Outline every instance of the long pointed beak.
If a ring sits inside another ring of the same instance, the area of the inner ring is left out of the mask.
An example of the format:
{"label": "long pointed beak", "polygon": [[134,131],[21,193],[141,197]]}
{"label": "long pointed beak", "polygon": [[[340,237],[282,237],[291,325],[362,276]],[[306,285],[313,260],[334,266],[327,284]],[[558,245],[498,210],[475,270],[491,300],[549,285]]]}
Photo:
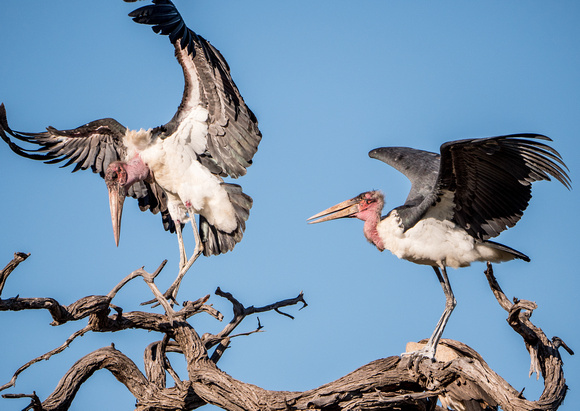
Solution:
{"label": "long pointed beak", "polygon": [[112,222],[116,246],[119,245],[122,211],[125,198],[125,193],[124,188],[117,184],[110,184],[112,185],[107,185],[109,193],[109,200],[111,215]]}
{"label": "long pointed beak", "polygon": [[321,212],[307,219],[310,224],[318,223],[335,219],[347,217],[351,217],[359,211],[359,203],[360,199],[357,197],[344,201]]}

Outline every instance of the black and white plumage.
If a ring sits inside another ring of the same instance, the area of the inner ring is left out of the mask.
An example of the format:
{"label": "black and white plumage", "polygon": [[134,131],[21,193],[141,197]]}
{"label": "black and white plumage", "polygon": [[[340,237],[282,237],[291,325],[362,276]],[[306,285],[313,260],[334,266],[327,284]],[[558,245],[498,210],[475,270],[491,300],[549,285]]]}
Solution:
{"label": "black and white plumage", "polygon": [[[129,130],[114,119],[100,119],[71,130],[61,130],[51,127],[40,133],[25,133],[12,130],[7,123],[5,106],[0,104],[0,136],[15,153],[27,158],[53,163],[64,162],[64,166],[75,164],[73,171],[90,169],[104,178],[109,189],[111,210],[116,241],[118,244],[122,206],[125,195],[137,198],[141,209],[161,213],[165,229],[178,232],[182,252],[181,225],[190,220],[195,229],[194,214],[199,214],[199,230],[204,255],[214,255],[230,251],[241,239],[253,200],[243,193],[240,186],[223,182],[222,177],[229,176],[235,178],[244,175],[251,164],[261,138],[256,117],[246,105],[231,76],[229,67],[222,55],[205,39],[188,28],[173,3],[168,0],[153,0],[153,4],[142,7],[129,14],[136,23],[152,25],[155,32],[168,36],[175,49],[175,55],[183,70],[185,85],[182,100],[173,118],[167,124],[148,130]],[[11,141],[10,137],[40,146],[36,149],[24,148]]]}
{"label": "black and white plumage", "polygon": [[537,134],[516,134],[489,138],[461,140],[443,143],[440,154],[404,147],[384,147],[370,151],[369,156],[389,164],[405,175],[413,184],[404,205],[392,209],[386,216],[381,216],[384,200],[383,194],[377,191],[366,192],[321,212],[310,218],[315,223],[343,217],[355,217],[365,221],[364,236],[381,251],[387,249],[400,258],[419,264],[429,265],[434,268],[447,299],[444,313],[422,354],[432,357],[447,321],[456,303],[447,276],[446,267],[465,267],[476,261],[502,262],[516,258],[529,261],[526,255],[509,247],[488,240],[519,222],[531,198],[531,182],[554,178],[570,189],[570,180],[560,154],[542,141],[552,141],[548,137]]}

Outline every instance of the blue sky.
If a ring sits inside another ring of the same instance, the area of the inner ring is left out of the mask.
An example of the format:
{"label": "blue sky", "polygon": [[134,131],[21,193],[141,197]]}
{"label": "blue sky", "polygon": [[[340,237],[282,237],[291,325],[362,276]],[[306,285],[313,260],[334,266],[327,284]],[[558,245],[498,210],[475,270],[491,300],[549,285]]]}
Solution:
{"label": "blue sky", "polygon": [[[186,277],[178,297],[192,300],[211,293],[210,302],[230,319],[231,305],[213,294],[218,285],[247,305],[261,305],[296,296],[302,289],[309,306],[303,310],[288,308],[295,321],[271,312],[260,316],[265,332],[235,339],[218,365],[238,379],[269,389],[306,390],[333,380],[373,360],[403,352],[406,342],[429,337],[444,307],[444,297],[432,270],[378,251],[364,240],[361,221],[342,220],[309,227],[304,220],[317,212],[369,189],[383,189],[387,203],[385,211],[403,203],[411,184],[397,171],[367,156],[368,150],[383,146],[408,146],[436,151],[444,141],[531,131],[551,136],[569,168],[574,187],[579,180],[580,92],[580,3],[573,1],[402,2],[388,1],[297,0],[289,2],[222,0],[175,0],[189,27],[211,41],[225,55],[243,97],[258,117],[264,137],[247,175],[237,181],[255,201],[243,240],[231,254],[200,259]],[[3,0],[0,30],[0,101],[5,103],[13,130],[40,131],[46,127],[73,128],[97,118],[113,117],[129,128],[149,128],[168,122],[181,100],[183,80],[169,41],[126,17],[138,5],[110,0],[96,2]],[[164,258],[170,261],[158,281],[162,290],[171,283],[178,268],[177,238],[163,231],[159,216],[140,212],[134,199],[126,201],[119,249],[114,246],[105,184],[98,176],[22,159],[0,144],[3,202],[0,265],[8,262],[16,250],[33,254],[9,279],[2,297],[53,297],[65,305],[89,294],[105,294],[130,272],[142,266],[152,272]],[[580,351],[578,319],[580,282],[576,265],[579,195],[554,182],[534,184],[532,203],[519,224],[496,239],[532,257],[530,263],[515,261],[495,266],[496,275],[507,296],[536,301],[539,307],[531,319],[551,337],[557,335],[576,351]],[[538,399],[543,382],[528,377],[529,357],[520,338],[512,331],[486,283],[481,263],[448,272],[458,303],[443,336],[464,342],[481,353],[491,367],[530,399]],[[0,323],[3,335],[0,383],[8,381],[15,370],[30,359],[54,348],[86,323],[51,327],[48,312],[2,312]],[[61,354],[24,372],[11,392],[37,393],[44,400],[76,358],[112,342],[141,367],[144,347],[161,336],[134,330],[122,333],[86,335]],[[83,386],[73,406],[73,410],[132,409],[133,396],[106,371],[100,371]],[[572,410],[580,400],[580,361],[562,351],[569,391],[562,410]],[[144,282],[134,281],[113,302],[126,310],[139,309],[138,303],[152,297]],[[219,331],[224,325],[198,315],[192,322],[199,333]],[[25,401],[0,399],[2,409],[23,409]],[[255,316],[239,326],[239,332],[256,328]],[[183,378],[186,374],[177,355],[170,360]],[[194,241],[188,226],[185,240],[191,251]]]}

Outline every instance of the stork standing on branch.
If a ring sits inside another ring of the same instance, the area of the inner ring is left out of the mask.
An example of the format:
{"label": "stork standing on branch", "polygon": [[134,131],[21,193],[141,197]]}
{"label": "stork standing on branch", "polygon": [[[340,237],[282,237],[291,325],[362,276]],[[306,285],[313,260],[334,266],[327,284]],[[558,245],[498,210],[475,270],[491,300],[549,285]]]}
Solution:
{"label": "stork standing on branch", "polygon": [[[116,245],[119,241],[123,202],[126,196],[136,197],[142,211],[161,212],[164,229],[177,232],[180,254],[180,275],[170,289],[175,297],[183,275],[201,253],[207,256],[220,254],[232,250],[242,237],[253,200],[237,185],[223,182],[222,177],[229,176],[235,178],[244,175],[251,164],[261,138],[256,117],[246,105],[233,80],[227,63],[218,50],[206,40],[189,29],[171,0],[153,0],[153,4],[139,8],[128,15],[137,23],[152,25],[155,32],[168,36],[175,49],[176,58],[183,70],[185,85],[182,100],[174,117],[167,124],[148,130],[130,130],[111,118],[97,120],[71,130],[59,130],[49,126],[46,132],[30,133],[14,131],[8,125],[4,104],[0,105],[0,136],[15,153],[27,158],[53,163],[65,162],[64,167],[76,163],[73,172],[90,168],[104,178],[109,191],[110,208]],[[181,233],[182,225],[189,221],[192,225],[196,241],[194,254],[188,262]],[[37,149],[24,148],[12,142],[8,136],[41,147]],[[199,214],[199,231],[196,225],[195,214]]]}
{"label": "stork standing on branch", "polygon": [[376,191],[369,191],[327,209],[309,218],[311,224],[346,217],[355,217],[364,221],[364,236],[381,251],[388,249],[398,257],[415,263],[432,266],[446,296],[445,310],[426,346],[414,354],[433,358],[443,331],[456,303],[445,267],[465,267],[476,261],[502,262],[514,259],[530,260],[526,255],[509,247],[489,240],[519,221],[531,198],[531,182],[554,178],[570,189],[570,180],[566,172],[567,168],[558,152],[539,140],[552,141],[548,137],[536,134],[516,134],[489,138],[460,140],[445,143],[440,147],[441,154],[403,147],[384,147],[370,151],[369,156],[385,162],[404,174],[413,184],[404,205],[395,208],[381,218],[384,201],[383,193]]}

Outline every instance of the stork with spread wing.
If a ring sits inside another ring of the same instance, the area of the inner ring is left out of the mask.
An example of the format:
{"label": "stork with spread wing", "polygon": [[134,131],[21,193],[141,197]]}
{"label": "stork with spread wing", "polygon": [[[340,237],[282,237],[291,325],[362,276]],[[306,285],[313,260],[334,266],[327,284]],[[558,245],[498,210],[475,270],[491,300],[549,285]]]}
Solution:
{"label": "stork with spread wing", "polygon": [[[238,185],[224,182],[222,178],[228,176],[235,178],[244,175],[251,164],[261,138],[256,117],[246,105],[231,76],[229,67],[222,55],[205,39],[188,28],[171,0],[153,0],[153,4],[136,9],[130,15],[136,23],[152,25],[155,32],[168,36],[175,49],[175,55],[183,70],[185,85],[182,100],[175,115],[168,123],[152,129],[130,130],[111,118],[97,120],[71,130],[59,130],[49,126],[45,132],[29,133],[12,130],[8,124],[4,104],[0,104],[0,136],[15,153],[27,158],[53,163],[65,162],[64,166],[75,164],[73,171],[90,169],[104,178],[109,191],[109,198],[115,241],[118,246],[123,203],[126,196],[137,198],[141,209],[161,213],[164,229],[177,232],[180,252],[180,277],[202,252],[207,256],[220,254],[231,250],[242,238],[253,200]],[[196,242],[194,254],[188,263],[181,233],[182,225],[189,221],[193,225]],[[34,149],[19,146],[11,138],[39,146]],[[180,284],[176,281],[171,289],[174,297]],[[196,225],[195,214],[199,214],[199,230]]]}
{"label": "stork with spread wing", "polygon": [[552,141],[548,137],[537,134],[515,134],[488,138],[451,141],[441,145],[440,154],[404,147],[383,147],[370,151],[369,156],[390,165],[408,177],[412,184],[410,192],[404,204],[393,209],[384,216],[381,215],[385,201],[382,192],[369,191],[331,207],[309,218],[311,224],[340,218],[353,217],[364,221],[364,236],[380,251],[389,250],[398,257],[419,264],[432,266],[443,289],[446,299],[445,309],[426,346],[412,355],[433,358],[444,329],[456,303],[445,267],[465,267],[476,261],[501,262],[517,259],[530,261],[526,255],[507,246],[489,240],[519,222],[531,198],[531,182],[554,178],[569,189],[571,183],[560,153],[542,141]]}

